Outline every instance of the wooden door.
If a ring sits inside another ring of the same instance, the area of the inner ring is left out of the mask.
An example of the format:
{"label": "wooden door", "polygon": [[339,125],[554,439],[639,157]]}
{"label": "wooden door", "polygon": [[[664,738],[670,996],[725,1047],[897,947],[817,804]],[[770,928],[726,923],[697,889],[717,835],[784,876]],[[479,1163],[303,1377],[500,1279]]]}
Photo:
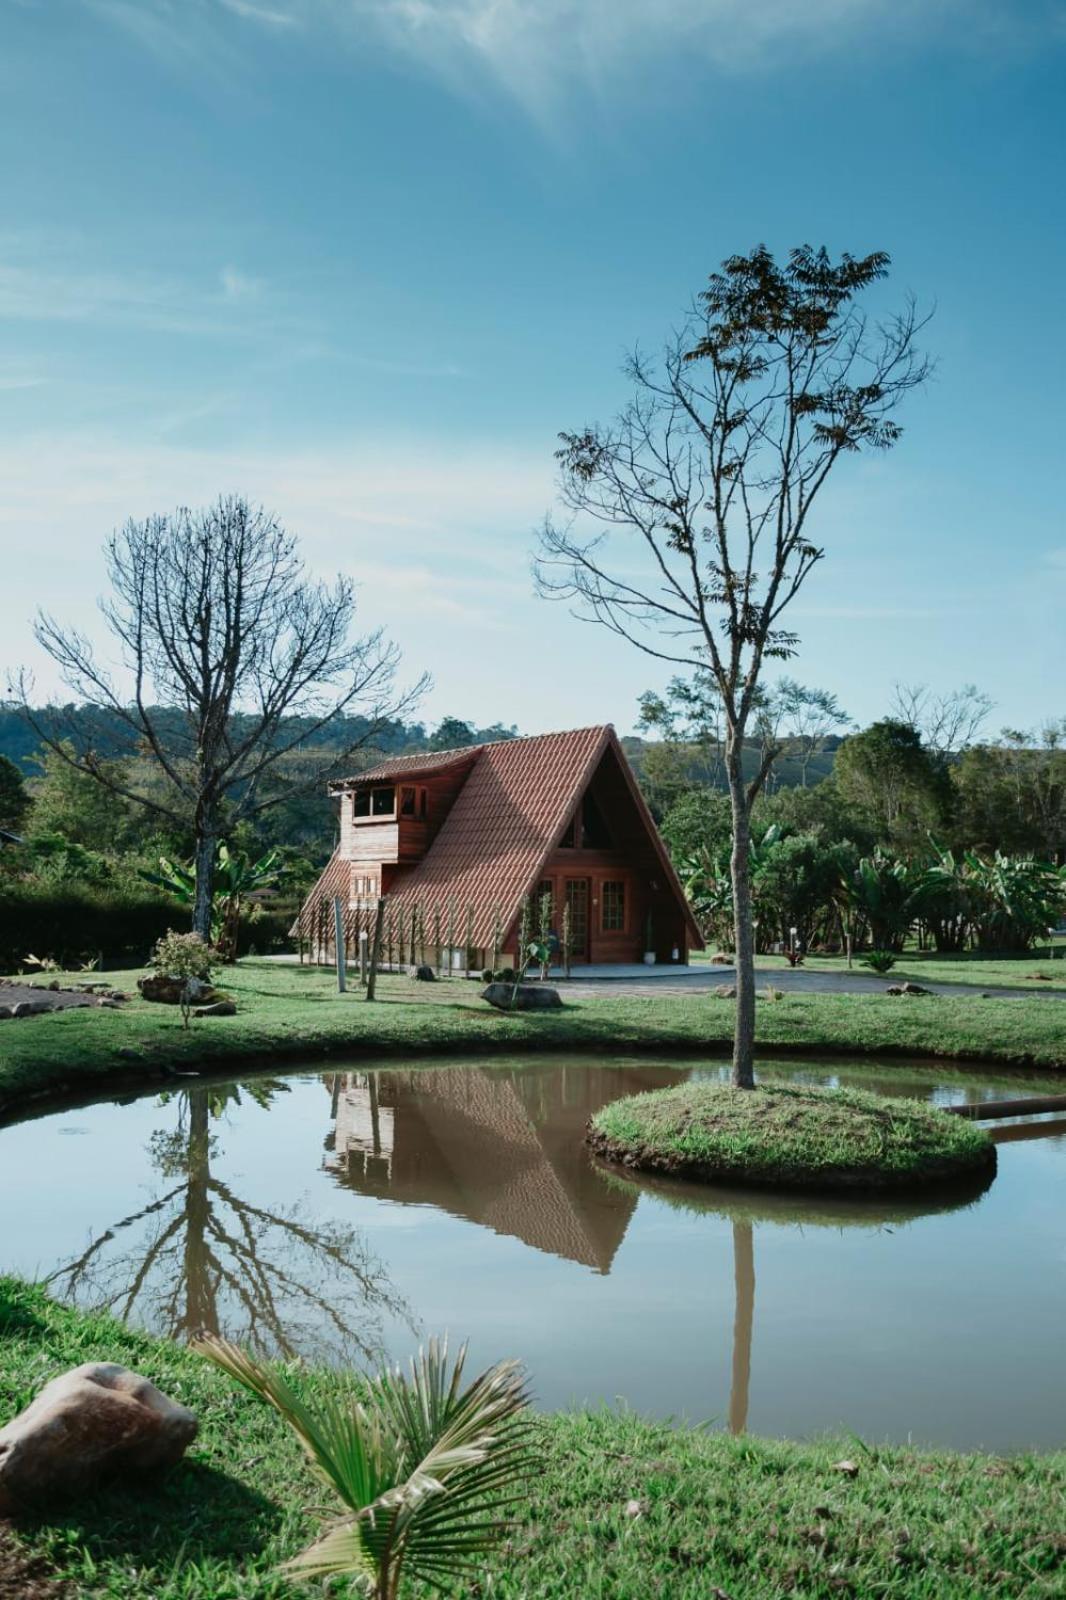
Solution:
{"label": "wooden door", "polygon": [[589,958],[590,914],[590,878],[566,878],[565,883],[565,895],[570,914],[571,960],[577,962],[587,962]]}

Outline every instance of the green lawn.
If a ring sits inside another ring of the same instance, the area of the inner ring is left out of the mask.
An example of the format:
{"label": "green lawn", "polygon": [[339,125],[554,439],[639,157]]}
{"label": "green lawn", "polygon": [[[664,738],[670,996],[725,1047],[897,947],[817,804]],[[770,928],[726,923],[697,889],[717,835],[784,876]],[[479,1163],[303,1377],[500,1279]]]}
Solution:
{"label": "green lawn", "polygon": [[[852,1439],[796,1445],[647,1422],[626,1411],[538,1417],[535,1436],[541,1461],[513,1537],[458,1594],[506,1600],[722,1600],[775,1600],[792,1595],[813,1600],[985,1600],[991,1596],[1046,1600],[1064,1593],[1066,1562],[1061,1513],[1066,1493],[1066,1454],[1004,1458],[865,1446]],[[102,1600],[295,1600],[323,1589],[298,1588],[276,1574],[277,1564],[298,1551],[334,1508],[275,1414],[183,1348],[136,1333],[105,1317],[79,1315],[16,1280],[0,1279],[0,1422],[19,1409],[59,1370],[87,1360],[117,1360],[137,1369],[198,1413],[202,1432],[183,1465],[163,1480],[102,1489],[88,1499],[14,1524],[11,1538],[46,1559],[77,1595]],[[305,1367],[290,1374],[308,1396],[331,1379]]]}
{"label": "green lawn", "polygon": [[[175,1008],[135,1000],[122,1010],[82,1009],[0,1024],[0,1117],[10,1116],[35,1096],[58,1093],[91,1095],[136,1082],[152,1082],[169,1069],[267,1066],[280,1058],[310,1062],[326,1057],[407,1058],[426,1053],[528,1052],[537,1048],[622,1054],[724,1051],[731,1040],[734,1004],[707,994],[569,999],[561,1012],[507,1015],[496,1012],[478,998],[478,985],[458,979],[423,985],[401,976],[381,978],[378,1003],[368,1005],[357,986],[341,997],[326,970],[248,959],[225,971],[220,981],[240,1007],[236,1017],[197,1020],[186,1032]],[[759,1043],[781,1051],[921,1055],[1057,1069],[1066,1066],[1066,1005],[976,998],[900,999],[874,995],[793,995],[758,1003]],[[136,973],[108,975],[133,992]]]}
{"label": "green lawn", "polygon": [[606,1106],[593,1116],[591,1140],[597,1155],[644,1170],[709,1181],[800,1188],[861,1190],[912,1188],[928,1181],[989,1180],[995,1172],[995,1151],[986,1130],[923,1103],[853,1089],[770,1083],[752,1093],[719,1083],[690,1082],[657,1091],[628,1096]]}
{"label": "green lawn", "polygon": [[[903,981],[969,984],[979,988],[1012,987],[1041,989],[1066,989],[1066,939],[1054,942],[1055,956],[1049,959],[1047,943],[1026,954],[994,957],[968,952],[953,956],[910,948],[901,953],[887,977],[889,981]],[[845,974],[849,971],[845,956],[808,955],[803,962],[805,971]],[[756,965],[764,973],[788,968],[788,962],[783,955],[759,955]],[[868,977],[870,970],[861,965],[861,957],[855,956],[851,972]],[[706,963],[713,952],[693,954],[693,963]]]}

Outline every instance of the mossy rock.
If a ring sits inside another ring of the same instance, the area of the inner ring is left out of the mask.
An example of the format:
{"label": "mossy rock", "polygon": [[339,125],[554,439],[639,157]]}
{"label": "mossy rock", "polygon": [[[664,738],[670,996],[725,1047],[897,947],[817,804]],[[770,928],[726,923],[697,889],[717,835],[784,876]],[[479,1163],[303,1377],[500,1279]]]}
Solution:
{"label": "mossy rock", "polygon": [[996,1148],[986,1131],[969,1121],[918,1101],[885,1097],[863,1091],[774,1084],[743,1090],[716,1083],[693,1082],[619,1100],[597,1112],[588,1125],[587,1141],[597,1156],[628,1168],[665,1174],[706,1183],[746,1184],[808,1190],[913,1191],[932,1184],[988,1183],[996,1171]]}

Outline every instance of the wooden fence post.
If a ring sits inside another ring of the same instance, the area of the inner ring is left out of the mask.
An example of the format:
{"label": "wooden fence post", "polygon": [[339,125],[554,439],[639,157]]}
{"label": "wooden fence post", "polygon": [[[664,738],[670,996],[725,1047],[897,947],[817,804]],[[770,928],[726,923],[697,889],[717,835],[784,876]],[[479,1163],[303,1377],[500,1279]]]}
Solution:
{"label": "wooden fence post", "polygon": [[379,898],[377,902],[374,930],[366,988],[366,1001],[373,1001],[375,997],[376,977],[380,960],[386,903],[384,898]]}
{"label": "wooden fence post", "polygon": [[335,950],[338,992],[343,994],[346,990],[344,909],[341,898],[337,896],[333,900]]}

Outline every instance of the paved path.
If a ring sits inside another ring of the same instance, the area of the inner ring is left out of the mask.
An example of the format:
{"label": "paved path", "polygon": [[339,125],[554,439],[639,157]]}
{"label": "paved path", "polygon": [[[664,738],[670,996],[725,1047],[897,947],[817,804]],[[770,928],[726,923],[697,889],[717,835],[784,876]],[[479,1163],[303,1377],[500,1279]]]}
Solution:
{"label": "paved path", "polygon": [[[569,981],[563,980],[559,987],[571,994],[623,994],[647,997],[663,994],[689,994],[702,992],[735,982],[735,970],[728,966],[716,965],[712,967],[693,967],[662,975],[639,976],[639,969],[632,975],[608,977],[599,972],[587,975],[575,973]],[[758,988],[771,986],[787,993],[859,994],[882,994],[892,985],[906,980],[891,975],[880,977],[874,974],[774,968],[756,970]],[[921,986],[933,994],[959,998],[983,998],[1036,999],[1041,1002],[1066,1000],[1066,991],[1031,987],[982,987],[972,984],[923,982]]]}

